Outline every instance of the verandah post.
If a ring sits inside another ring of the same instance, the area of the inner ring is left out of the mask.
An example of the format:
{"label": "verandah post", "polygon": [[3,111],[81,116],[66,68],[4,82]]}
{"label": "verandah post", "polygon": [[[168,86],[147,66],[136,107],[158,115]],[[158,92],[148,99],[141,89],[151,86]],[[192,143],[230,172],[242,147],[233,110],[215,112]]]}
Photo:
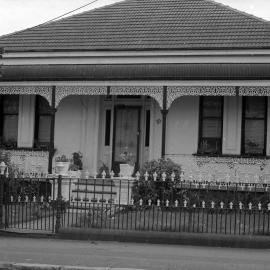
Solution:
{"label": "verandah post", "polygon": [[164,158],[166,153],[166,126],[168,110],[167,109],[167,86],[164,86],[163,89],[163,107],[161,111],[162,115],[162,134],[161,151],[161,158]]}
{"label": "verandah post", "polygon": [[56,218],[55,229],[55,233],[58,233],[61,225],[61,221],[62,203],[62,176],[60,175],[58,175],[57,184],[57,191],[56,208]]}
{"label": "verandah post", "polygon": [[52,88],[52,95],[51,112],[51,116],[50,131],[50,135],[49,152],[48,169],[48,173],[51,174],[52,172],[52,164],[54,152],[54,143],[55,125],[55,115],[56,111],[55,104],[55,100],[56,88],[54,85]]}

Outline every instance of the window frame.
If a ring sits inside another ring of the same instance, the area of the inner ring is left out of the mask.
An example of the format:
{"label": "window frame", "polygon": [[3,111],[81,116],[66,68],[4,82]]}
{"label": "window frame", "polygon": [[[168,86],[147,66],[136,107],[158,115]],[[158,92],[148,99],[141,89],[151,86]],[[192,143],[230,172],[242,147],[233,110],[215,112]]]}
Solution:
{"label": "window frame", "polygon": [[[222,96],[200,96],[199,105],[199,122],[198,139],[197,154],[202,155],[206,155],[204,156],[211,155],[222,155],[223,141],[223,131],[224,113],[224,97]],[[220,148],[219,152],[213,153],[204,153],[200,152],[200,146],[203,139],[202,135],[203,129],[203,120],[205,119],[221,119],[221,131],[220,144]],[[221,98],[221,116],[219,117],[213,117],[215,116],[209,117],[204,117],[203,114],[203,102],[205,98],[209,98],[207,97],[214,97]]]}
{"label": "window frame", "polygon": [[[19,95],[1,95],[0,102],[1,109],[0,110],[0,125],[1,129],[0,132],[1,142],[0,142],[2,146],[10,148],[17,148],[18,142],[18,133],[19,115]],[[3,135],[4,133],[4,119],[5,115],[16,115],[17,117],[17,139],[15,143],[17,144],[11,146],[7,145],[8,141],[4,141]],[[14,113],[4,113],[4,105],[3,107],[4,99],[7,97],[17,97],[18,101],[18,109],[16,114]]]}
{"label": "window frame", "polygon": [[[268,98],[265,96],[261,96],[261,98],[264,98],[265,109],[264,114],[264,118],[252,117],[245,118],[246,110],[246,102],[247,98],[251,98],[253,97],[245,96],[243,97],[242,98],[242,113],[241,132],[241,155],[244,156],[266,156],[267,135],[267,122],[268,102]],[[253,120],[264,120],[264,147],[263,152],[262,154],[258,154],[246,153],[245,150],[245,126],[246,119]]]}
{"label": "window frame", "polygon": [[[39,110],[39,104],[40,100],[45,99],[41,96],[37,95],[36,97],[35,104],[35,113],[34,138],[34,148],[41,148],[48,149],[49,147],[50,141],[46,142],[40,142],[38,139],[39,131],[39,127],[40,117],[43,116],[47,116],[51,117],[51,114],[50,109],[48,113],[40,113]],[[51,128],[51,127],[52,126],[48,127]]]}

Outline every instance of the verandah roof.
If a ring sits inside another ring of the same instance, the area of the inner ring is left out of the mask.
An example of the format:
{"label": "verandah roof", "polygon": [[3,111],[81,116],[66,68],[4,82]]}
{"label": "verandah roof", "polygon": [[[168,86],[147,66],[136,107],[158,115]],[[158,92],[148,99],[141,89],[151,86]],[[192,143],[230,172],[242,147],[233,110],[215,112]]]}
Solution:
{"label": "verandah roof", "polygon": [[67,80],[87,80],[91,81],[100,80],[169,80],[206,80],[210,79],[217,80],[270,80],[270,64],[226,64],[221,64],[137,64],[99,65],[42,65],[2,66],[0,69],[0,73],[2,73],[2,79],[0,76],[0,81],[35,81],[42,80],[46,81]]}
{"label": "verandah roof", "polygon": [[255,49],[270,48],[270,23],[260,19],[209,0],[127,0],[122,2],[76,15],[9,35],[0,38],[0,46],[6,50],[23,51],[79,50],[169,50],[200,49]]}

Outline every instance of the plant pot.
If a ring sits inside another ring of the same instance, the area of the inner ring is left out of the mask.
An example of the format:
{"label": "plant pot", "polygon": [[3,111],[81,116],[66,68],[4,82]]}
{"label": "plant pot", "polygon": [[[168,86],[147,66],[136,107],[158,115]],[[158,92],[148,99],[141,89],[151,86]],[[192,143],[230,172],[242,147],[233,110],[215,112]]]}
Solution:
{"label": "plant pot", "polygon": [[131,177],[134,171],[134,166],[127,164],[120,164],[120,171],[119,173],[120,177],[124,177],[122,178],[129,177],[127,178]]}
{"label": "plant pot", "polygon": [[70,162],[56,162],[55,164],[56,172],[57,174],[62,175],[66,175],[68,174],[68,170],[69,168]]}

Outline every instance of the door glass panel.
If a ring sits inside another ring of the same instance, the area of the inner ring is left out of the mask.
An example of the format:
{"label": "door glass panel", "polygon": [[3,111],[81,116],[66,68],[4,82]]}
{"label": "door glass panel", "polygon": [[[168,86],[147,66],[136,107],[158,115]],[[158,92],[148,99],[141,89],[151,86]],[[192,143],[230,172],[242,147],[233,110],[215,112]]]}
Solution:
{"label": "door glass panel", "polygon": [[117,108],[116,112],[115,135],[114,161],[120,163],[128,163],[128,161],[123,158],[123,154],[127,156],[133,164],[137,161],[137,141],[139,113],[139,110],[135,108]]}

